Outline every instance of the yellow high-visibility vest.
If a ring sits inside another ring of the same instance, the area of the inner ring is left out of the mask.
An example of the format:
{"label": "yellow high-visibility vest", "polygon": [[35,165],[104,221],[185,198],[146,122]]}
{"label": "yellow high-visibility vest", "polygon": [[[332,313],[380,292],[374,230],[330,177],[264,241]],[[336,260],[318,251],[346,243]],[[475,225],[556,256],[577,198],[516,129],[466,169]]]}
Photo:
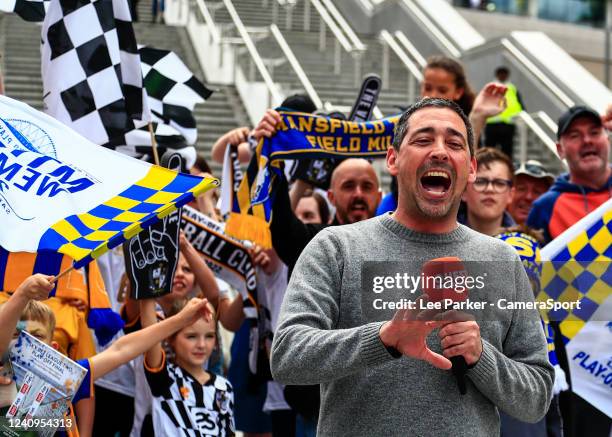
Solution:
{"label": "yellow high-visibility vest", "polygon": [[505,96],[507,106],[505,110],[501,113],[496,116],[488,118],[486,122],[487,124],[496,123],[502,123],[511,124],[513,123],[512,119],[522,111],[523,109],[519,101],[516,87],[511,83],[506,83],[507,89]]}

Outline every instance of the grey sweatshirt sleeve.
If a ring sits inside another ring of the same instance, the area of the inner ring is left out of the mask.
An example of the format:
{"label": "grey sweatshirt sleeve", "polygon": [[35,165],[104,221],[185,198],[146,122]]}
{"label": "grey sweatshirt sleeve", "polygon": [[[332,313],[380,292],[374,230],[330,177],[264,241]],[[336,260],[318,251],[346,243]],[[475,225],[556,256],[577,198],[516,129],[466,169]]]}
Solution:
{"label": "grey sweatshirt sleeve", "polygon": [[[467,375],[483,394],[489,398],[499,409],[520,420],[535,423],[546,414],[551,400],[554,377],[554,370],[547,358],[547,345],[538,312],[534,310],[515,310],[503,344],[503,351],[498,350],[483,338],[483,352],[476,366],[469,370]],[[516,262],[514,287],[509,287],[509,292],[516,292],[514,300],[525,302],[534,300],[527,276],[520,262]]]}
{"label": "grey sweatshirt sleeve", "polygon": [[317,384],[334,380],[364,369],[393,359],[380,340],[379,331],[382,323],[371,323],[348,329],[337,329],[340,311],[342,278],[344,253],[336,237],[328,230],[323,230],[310,242],[299,258],[291,277],[282,305],[276,332],[274,336],[271,357],[271,368],[274,379],[285,384]]}

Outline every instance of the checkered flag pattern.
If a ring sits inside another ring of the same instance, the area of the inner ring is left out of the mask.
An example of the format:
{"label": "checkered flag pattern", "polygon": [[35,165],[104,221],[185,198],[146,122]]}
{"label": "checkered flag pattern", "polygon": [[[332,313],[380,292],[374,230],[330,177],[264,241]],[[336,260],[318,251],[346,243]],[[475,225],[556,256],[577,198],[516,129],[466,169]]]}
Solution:
{"label": "checkered flag pattern", "polygon": [[604,213],[602,217],[589,227],[581,232],[550,260],[543,262],[542,271],[542,290],[537,299],[541,302],[551,298],[559,302],[581,302],[580,308],[569,310],[562,309],[549,313],[550,320],[560,320],[560,329],[565,343],[569,342],[585,325],[600,305],[607,299],[611,297],[612,289],[612,208]]}
{"label": "checkered flag pattern", "polygon": [[203,179],[189,175],[182,174],[160,167],[152,166],[146,176],[116,196],[95,207],[86,213],[71,215],[57,222],[47,230],[40,240],[38,251],[53,251],[66,254],[75,259],[75,268],[80,268],[107,251],[125,242],[141,231],[149,227],[176,209],[191,201],[204,192],[218,184],[218,180],[211,178]]}
{"label": "checkered flag pattern", "polygon": [[144,84],[149,98],[149,103],[154,121],[170,125],[182,135],[188,145],[194,145],[197,139],[196,123],[193,114],[195,104],[202,103],[213,93],[199,81],[174,52],[144,46],[139,49]]}
{"label": "checkered flag pattern", "polygon": [[125,133],[146,124],[150,118],[142,77],[139,57],[129,8],[128,0],[51,0],[42,28],[42,68],[45,111],[97,144],[105,145]]}
{"label": "checkered flag pattern", "polygon": [[0,0],[0,11],[11,13],[15,13],[25,20],[31,22],[41,22],[45,19],[45,14],[51,0]]}
{"label": "checkered flag pattern", "polygon": [[[196,158],[196,151],[194,147],[187,145],[184,137],[175,129],[169,125],[161,123],[152,122],[153,130],[157,145],[158,155],[161,156],[168,151],[178,153],[185,161],[186,168],[190,168],[194,165]],[[145,127],[126,133],[121,144],[114,147],[116,151],[149,162],[153,162],[151,146],[151,136],[148,127]]]}

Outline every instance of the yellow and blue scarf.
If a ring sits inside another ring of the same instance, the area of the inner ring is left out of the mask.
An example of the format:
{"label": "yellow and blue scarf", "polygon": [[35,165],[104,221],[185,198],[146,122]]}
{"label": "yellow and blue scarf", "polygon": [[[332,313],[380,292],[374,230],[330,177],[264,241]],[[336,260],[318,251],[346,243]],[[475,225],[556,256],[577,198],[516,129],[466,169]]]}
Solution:
{"label": "yellow and blue scarf", "polygon": [[352,157],[379,158],[386,156],[387,151],[392,145],[394,129],[400,115],[379,120],[359,123],[317,116],[310,114],[280,111],[281,121],[276,134],[270,138],[263,137],[258,143],[244,178],[235,196],[231,213],[226,225],[226,233],[241,240],[250,240],[265,248],[271,248],[271,236],[269,228],[275,191],[275,182],[283,167],[282,161],[286,159],[304,159],[337,157],[346,158]]}

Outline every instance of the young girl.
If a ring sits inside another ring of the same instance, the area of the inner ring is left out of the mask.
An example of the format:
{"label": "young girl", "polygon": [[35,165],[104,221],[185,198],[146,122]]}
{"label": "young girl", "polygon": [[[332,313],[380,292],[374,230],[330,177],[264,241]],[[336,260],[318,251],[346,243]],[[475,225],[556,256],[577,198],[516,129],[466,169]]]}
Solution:
{"label": "young girl", "polygon": [[474,102],[475,96],[467,81],[466,75],[462,65],[454,59],[439,55],[429,57],[423,71],[423,81],[421,85],[421,97],[425,97],[440,98],[454,101],[460,106],[466,115],[469,115]]}
{"label": "young girl", "polygon": [[[233,403],[233,390],[230,384],[225,378],[205,371],[204,366],[215,346],[216,338],[216,324],[212,316],[200,320],[168,338],[168,343],[174,353],[174,362],[168,362],[161,343],[156,344],[146,352],[144,365],[147,381],[153,396],[153,426],[155,435],[174,436],[181,436],[186,434],[200,436],[234,436]],[[144,328],[156,324],[155,300],[149,299],[141,302],[141,321]],[[178,310],[178,305],[172,309],[171,313]]]}
{"label": "young girl", "polygon": [[462,64],[452,58],[437,55],[429,57],[423,71],[423,80],[421,84],[421,97],[441,98],[454,101],[470,119],[473,129],[475,141],[475,148],[478,148],[480,135],[488,118],[501,113],[505,108],[506,103],[504,97],[507,88],[504,84],[492,82],[486,84],[476,96],[469,84]]}

